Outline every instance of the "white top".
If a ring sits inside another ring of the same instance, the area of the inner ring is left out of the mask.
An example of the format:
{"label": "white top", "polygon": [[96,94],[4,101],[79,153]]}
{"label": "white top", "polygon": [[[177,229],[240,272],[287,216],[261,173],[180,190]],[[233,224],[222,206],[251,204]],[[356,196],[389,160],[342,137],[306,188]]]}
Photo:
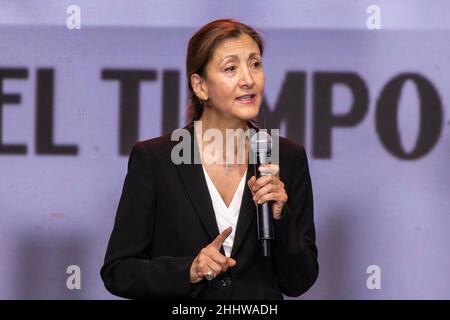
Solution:
{"label": "white top", "polygon": [[226,257],[230,257],[233,245],[236,228],[244,190],[247,172],[247,168],[236,190],[229,207],[227,207],[220,194],[212,181],[203,165],[202,166],[211,198],[219,231],[220,233],[228,227],[232,226],[232,232],[224,242],[223,245]]}

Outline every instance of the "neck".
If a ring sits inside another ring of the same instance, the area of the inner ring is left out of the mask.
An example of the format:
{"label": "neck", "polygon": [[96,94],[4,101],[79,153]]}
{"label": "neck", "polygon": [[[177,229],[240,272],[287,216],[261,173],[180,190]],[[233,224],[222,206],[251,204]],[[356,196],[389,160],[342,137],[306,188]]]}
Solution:
{"label": "neck", "polygon": [[243,129],[245,132],[248,128],[246,120],[243,120],[234,118],[230,118],[219,114],[208,108],[204,108],[203,114],[200,119],[202,122],[202,130],[205,131],[211,128],[220,130],[224,138],[226,135],[226,129],[233,129],[231,130],[239,129]]}
{"label": "neck", "polygon": [[[227,139],[227,130],[235,130],[240,129],[245,133],[248,129],[247,121],[233,118],[228,118],[218,114],[215,112],[205,108],[201,118],[199,119],[201,122],[201,133],[197,132],[197,138],[201,146],[201,150],[208,150],[212,152],[221,159],[218,160],[230,163],[242,163],[242,161],[247,162],[247,154],[248,140],[246,136],[243,140],[239,138],[235,137]],[[222,146],[212,139],[211,141],[209,136],[205,141],[205,132],[209,129],[215,129],[220,131],[223,143]],[[226,154],[227,150],[232,150],[232,154]],[[222,150],[217,150],[218,148]]]}

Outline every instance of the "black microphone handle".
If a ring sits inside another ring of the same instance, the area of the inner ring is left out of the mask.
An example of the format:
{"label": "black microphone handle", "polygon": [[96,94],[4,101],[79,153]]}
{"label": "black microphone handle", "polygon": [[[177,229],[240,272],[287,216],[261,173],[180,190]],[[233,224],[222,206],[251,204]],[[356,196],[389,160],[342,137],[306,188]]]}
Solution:
{"label": "black microphone handle", "polygon": [[[270,251],[271,249],[270,242],[275,238],[274,233],[273,223],[272,202],[270,201],[265,202],[265,203],[257,205],[256,209],[257,209],[258,238],[262,242],[263,255],[266,257],[270,257]],[[255,165],[255,174],[256,178],[260,178],[261,174],[257,169]]]}

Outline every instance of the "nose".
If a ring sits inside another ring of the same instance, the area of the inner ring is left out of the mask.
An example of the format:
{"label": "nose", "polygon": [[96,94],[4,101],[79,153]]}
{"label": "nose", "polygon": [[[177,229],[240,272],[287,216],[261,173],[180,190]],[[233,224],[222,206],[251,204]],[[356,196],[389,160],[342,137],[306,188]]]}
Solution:
{"label": "nose", "polygon": [[254,80],[250,70],[248,69],[250,68],[241,68],[242,72],[240,82],[240,86],[252,88],[254,84]]}

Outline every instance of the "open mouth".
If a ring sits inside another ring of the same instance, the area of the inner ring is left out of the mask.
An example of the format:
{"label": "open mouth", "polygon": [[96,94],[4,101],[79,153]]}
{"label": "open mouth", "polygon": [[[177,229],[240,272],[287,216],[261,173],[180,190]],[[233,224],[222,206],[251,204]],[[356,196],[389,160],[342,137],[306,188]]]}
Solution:
{"label": "open mouth", "polygon": [[255,99],[256,95],[254,94],[246,94],[248,95],[244,95],[237,98],[235,99],[238,100],[239,102],[248,103],[253,102]]}

